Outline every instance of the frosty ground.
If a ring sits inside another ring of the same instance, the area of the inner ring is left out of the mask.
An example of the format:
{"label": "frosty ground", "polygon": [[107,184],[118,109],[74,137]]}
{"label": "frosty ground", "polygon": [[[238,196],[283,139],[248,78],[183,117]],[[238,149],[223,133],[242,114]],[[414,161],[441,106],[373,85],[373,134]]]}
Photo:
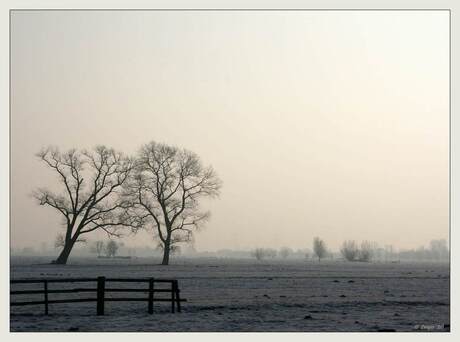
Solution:
{"label": "frosty ground", "polygon": [[[36,278],[105,277],[149,277],[178,279],[182,297],[187,299],[181,313],[170,313],[168,303],[155,303],[154,314],[149,316],[145,302],[116,302],[106,303],[106,316],[96,316],[95,303],[55,304],[50,306],[50,315],[44,316],[42,306],[11,307],[10,331],[159,331],[180,332],[184,331],[233,332],[298,331],[302,332],[325,331],[432,331],[450,331],[450,289],[449,268],[448,264],[424,263],[378,263],[316,262],[300,260],[268,260],[264,261],[219,259],[178,259],[168,266],[158,265],[158,260],[143,258],[127,260],[109,260],[74,258],[67,266],[47,265],[48,259],[12,257],[11,262],[11,279]],[[58,289],[63,285],[52,284]]]}

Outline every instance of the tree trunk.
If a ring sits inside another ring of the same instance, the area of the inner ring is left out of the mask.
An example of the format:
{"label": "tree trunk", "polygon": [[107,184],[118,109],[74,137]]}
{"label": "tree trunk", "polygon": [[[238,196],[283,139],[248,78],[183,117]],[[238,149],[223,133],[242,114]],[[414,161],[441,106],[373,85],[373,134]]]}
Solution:
{"label": "tree trunk", "polygon": [[51,263],[56,264],[66,264],[69,256],[73,247],[74,243],[73,239],[65,241],[65,245],[64,245],[63,249],[56,260]]}
{"label": "tree trunk", "polygon": [[162,265],[169,265],[170,247],[170,243],[165,241],[163,251],[163,256]]}

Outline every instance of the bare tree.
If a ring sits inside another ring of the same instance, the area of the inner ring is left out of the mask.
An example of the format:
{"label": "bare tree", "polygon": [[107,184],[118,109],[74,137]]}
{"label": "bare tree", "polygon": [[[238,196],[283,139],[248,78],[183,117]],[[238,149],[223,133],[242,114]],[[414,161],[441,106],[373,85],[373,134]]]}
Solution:
{"label": "bare tree", "polygon": [[266,257],[265,250],[264,248],[257,248],[250,254],[254,257],[259,261],[265,258]]}
{"label": "bare tree", "polygon": [[106,245],[105,250],[106,256],[109,257],[113,257],[117,254],[119,247],[119,246],[116,241],[112,240],[110,240]]}
{"label": "bare tree", "polygon": [[65,264],[76,242],[82,241],[82,235],[97,230],[103,230],[110,236],[120,236],[118,229],[122,227],[136,227],[140,225],[140,219],[128,212],[133,205],[119,195],[119,191],[128,178],[133,167],[133,161],[122,154],[104,146],[98,146],[90,151],[78,151],[74,149],[61,153],[57,148],[47,148],[36,154],[42,162],[56,173],[60,181],[61,191],[55,192],[41,187],[32,194],[40,205],[48,206],[56,210],[63,218],[64,233],[61,241],[62,250],[54,263]]}
{"label": "bare tree", "polygon": [[205,168],[196,154],[187,150],[158,143],[152,142],[140,148],[136,162],[135,175],[127,188],[126,193],[135,201],[139,217],[147,220],[154,233],[154,237],[158,239],[159,245],[163,252],[162,265],[168,265],[171,251],[177,244],[191,241],[194,231],[200,228],[203,223],[209,218],[209,212],[201,212],[199,205],[199,200],[206,197],[211,198],[217,197],[222,183],[211,166]]}
{"label": "bare tree", "polygon": [[321,239],[317,237],[315,237],[313,243],[313,249],[315,254],[318,258],[318,262],[319,261],[327,255],[327,248],[325,242]]}
{"label": "bare tree", "polygon": [[98,258],[99,257],[101,256],[105,246],[104,247],[104,242],[100,240],[97,241],[93,243],[91,247],[91,252],[97,254]]}
{"label": "bare tree", "polygon": [[371,260],[373,256],[373,250],[372,243],[371,243],[368,241],[364,241],[361,243],[361,247],[359,250],[359,260],[362,261],[367,262],[371,261]]}
{"label": "bare tree", "polygon": [[355,261],[359,254],[359,250],[357,245],[355,241],[351,240],[344,242],[340,251],[343,257],[348,261]]}

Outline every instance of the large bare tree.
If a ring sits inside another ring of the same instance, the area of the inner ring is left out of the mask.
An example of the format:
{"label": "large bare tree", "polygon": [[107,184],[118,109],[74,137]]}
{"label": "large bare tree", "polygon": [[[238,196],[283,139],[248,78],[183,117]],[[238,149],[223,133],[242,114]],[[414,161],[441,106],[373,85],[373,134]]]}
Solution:
{"label": "large bare tree", "polygon": [[98,230],[104,231],[110,236],[120,236],[119,227],[138,227],[141,223],[141,219],[130,212],[132,205],[126,197],[120,195],[123,185],[127,180],[133,169],[133,161],[119,152],[104,146],[97,146],[91,151],[80,151],[73,149],[61,153],[57,148],[46,148],[36,154],[42,162],[56,173],[59,180],[59,191],[54,191],[44,188],[37,189],[33,194],[40,205],[48,206],[56,210],[63,218],[64,233],[62,239],[62,249],[58,257],[53,263],[65,264],[76,242],[83,240],[82,235]]}
{"label": "large bare tree", "polygon": [[140,217],[149,217],[149,225],[154,233],[154,237],[159,241],[159,246],[163,251],[162,265],[168,265],[171,251],[175,249],[179,243],[191,241],[194,232],[209,218],[209,212],[201,211],[199,204],[199,200],[206,197],[217,197],[222,183],[211,166],[204,167],[196,154],[190,151],[154,142],[150,142],[140,149],[136,160],[135,175],[129,184],[128,191],[132,200],[136,202],[136,206]]}

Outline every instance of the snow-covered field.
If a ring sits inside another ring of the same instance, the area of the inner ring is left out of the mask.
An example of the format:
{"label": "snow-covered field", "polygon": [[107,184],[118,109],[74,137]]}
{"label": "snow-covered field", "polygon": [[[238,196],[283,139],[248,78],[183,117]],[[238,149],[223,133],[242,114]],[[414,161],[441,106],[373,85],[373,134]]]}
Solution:
{"label": "snow-covered field", "polygon": [[[188,300],[183,306],[182,313],[169,313],[169,303],[155,303],[155,313],[149,316],[145,302],[116,302],[106,303],[106,316],[96,316],[95,303],[57,304],[50,305],[50,316],[43,315],[43,306],[11,307],[10,331],[260,331],[383,331],[387,330],[406,331],[450,331],[450,291],[449,266],[445,264],[403,264],[325,262],[289,261],[269,260],[260,262],[248,260],[203,259],[175,260],[171,266],[157,266],[158,260],[146,259],[120,260],[72,259],[67,266],[48,265],[49,259],[13,257],[11,261],[11,279],[70,277],[150,277],[178,279],[182,297]],[[52,284],[50,288],[63,288],[61,284]]]}

